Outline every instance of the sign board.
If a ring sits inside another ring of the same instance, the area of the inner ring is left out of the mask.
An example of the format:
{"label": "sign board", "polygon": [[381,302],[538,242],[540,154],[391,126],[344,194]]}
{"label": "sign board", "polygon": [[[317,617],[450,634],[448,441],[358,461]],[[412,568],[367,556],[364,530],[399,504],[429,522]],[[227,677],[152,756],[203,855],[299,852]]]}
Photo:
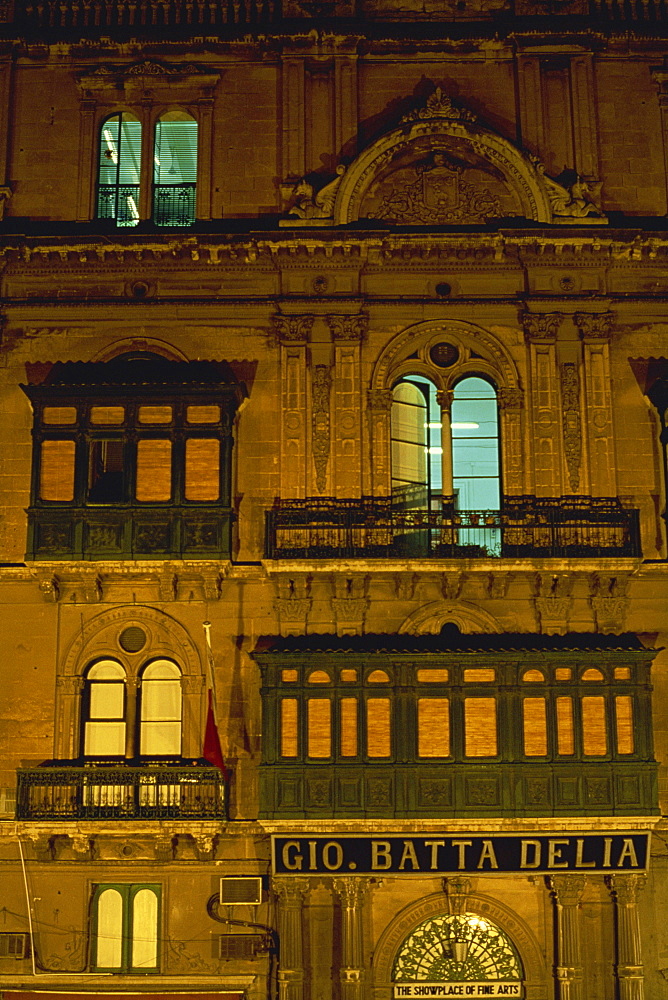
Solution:
{"label": "sign board", "polygon": [[646,870],[649,856],[649,833],[567,834],[563,832],[551,835],[478,835],[460,834],[456,836],[434,833],[423,836],[322,836],[272,837],[272,856],[273,872],[280,875],[317,873],[324,875],[338,873],[365,875],[384,873],[412,875],[420,874],[489,873],[551,873],[565,871],[589,873],[638,872]]}
{"label": "sign board", "polygon": [[394,984],[394,997],[398,1000],[425,1000],[425,998],[434,998],[434,1000],[449,1000],[449,998],[522,997],[522,982],[477,982],[463,981],[461,982],[444,982],[432,983],[422,982]]}

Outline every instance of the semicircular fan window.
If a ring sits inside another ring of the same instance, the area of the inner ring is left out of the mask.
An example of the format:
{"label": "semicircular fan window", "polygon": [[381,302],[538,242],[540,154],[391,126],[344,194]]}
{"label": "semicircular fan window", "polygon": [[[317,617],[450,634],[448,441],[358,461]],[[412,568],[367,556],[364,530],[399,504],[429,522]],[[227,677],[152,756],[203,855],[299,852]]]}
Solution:
{"label": "semicircular fan window", "polygon": [[475,914],[467,913],[460,915],[445,915],[432,918],[419,925],[403,942],[394,964],[393,982],[485,981],[504,981],[521,980],[523,976],[520,958],[510,939],[493,923]]}

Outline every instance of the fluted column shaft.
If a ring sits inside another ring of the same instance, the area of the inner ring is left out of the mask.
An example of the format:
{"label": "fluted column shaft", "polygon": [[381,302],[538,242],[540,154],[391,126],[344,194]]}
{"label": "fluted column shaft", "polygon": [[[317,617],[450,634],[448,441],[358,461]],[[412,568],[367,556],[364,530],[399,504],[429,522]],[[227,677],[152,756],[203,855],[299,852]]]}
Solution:
{"label": "fluted column shaft", "polygon": [[555,905],[556,931],[556,945],[557,951],[555,969],[558,1000],[584,1000],[581,942],[580,905],[586,880],[584,875],[563,874],[550,877],[549,882]]}
{"label": "fluted column shaft", "polygon": [[646,876],[639,874],[615,874],[606,879],[615,902],[616,912],[616,972],[619,1000],[644,1000],[645,996],[639,918],[637,902],[639,893],[645,885]]}
{"label": "fluted column shaft", "polygon": [[278,975],[278,1000],[304,1000],[303,921],[303,903],[310,884],[306,878],[273,878],[272,887],[279,900],[277,923],[280,949]]}
{"label": "fluted column shaft", "polygon": [[333,888],[341,902],[341,938],[342,944],[341,965],[339,974],[341,987],[340,992],[341,1000],[362,1000],[364,987],[363,931],[362,922],[362,911],[364,899],[371,880],[360,877],[343,877],[333,879]]}

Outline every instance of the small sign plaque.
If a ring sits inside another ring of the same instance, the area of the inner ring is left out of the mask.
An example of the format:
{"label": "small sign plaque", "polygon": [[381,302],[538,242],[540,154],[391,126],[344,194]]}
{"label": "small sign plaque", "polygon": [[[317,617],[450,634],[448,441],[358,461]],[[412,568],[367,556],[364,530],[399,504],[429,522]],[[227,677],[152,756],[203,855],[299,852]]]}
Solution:
{"label": "small sign plaque", "polygon": [[450,1000],[450,998],[469,998],[508,997],[519,998],[523,996],[522,983],[518,982],[472,982],[468,981],[456,982],[449,982],[427,983],[429,982],[394,983],[394,994],[395,1000],[425,1000],[425,998],[434,998],[434,1000]]}

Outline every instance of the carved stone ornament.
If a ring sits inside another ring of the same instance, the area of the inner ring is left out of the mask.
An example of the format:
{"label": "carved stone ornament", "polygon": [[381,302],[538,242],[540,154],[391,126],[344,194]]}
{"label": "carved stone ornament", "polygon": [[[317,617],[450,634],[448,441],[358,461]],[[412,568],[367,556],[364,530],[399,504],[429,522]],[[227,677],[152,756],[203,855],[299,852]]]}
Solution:
{"label": "carved stone ornament", "polygon": [[497,394],[498,405],[500,410],[519,410],[523,408],[524,404],[524,393],[522,389],[515,387],[500,387]]}
{"label": "carved stone ornament", "polygon": [[363,631],[364,620],[368,604],[367,598],[343,597],[334,597],[331,602],[333,615],[336,622],[338,634],[342,634],[344,630],[348,635],[353,628],[358,635]]}
{"label": "carved stone ornament", "polygon": [[303,598],[289,597],[287,598],[278,598],[274,603],[275,609],[280,619],[290,622],[305,622],[311,607],[312,602],[310,598]]}
{"label": "carved stone ornament", "polygon": [[205,90],[215,86],[220,77],[219,73],[210,71],[209,67],[199,66],[193,63],[169,64],[152,60],[143,60],[129,66],[104,64],[77,76],[77,82],[83,93],[105,90],[142,88],[145,80],[149,80],[151,86],[161,89],[172,86],[176,77],[183,83],[189,82],[189,78],[195,78],[194,83]]}
{"label": "carved stone ornament", "polygon": [[619,905],[623,905],[632,906],[637,904],[639,893],[646,887],[647,877],[645,873],[618,874],[616,873],[606,877],[606,884]]}
{"label": "carved stone ornament", "polygon": [[309,879],[302,877],[296,877],[292,876],[288,878],[273,877],[271,880],[271,887],[274,893],[277,897],[281,906],[288,908],[301,908],[309,891],[310,885]]}
{"label": "carved stone ornament", "polygon": [[361,313],[354,315],[328,315],[326,319],[333,340],[354,341],[361,342],[364,338],[368,329],[369,320],[366,314]]}
{"label": "carved stone ornament", "polygon": [[535,601],[536,609],[539,615],[541,631],[546,634],[565,634],[568,630],[572,599],[568,597],[536,597]]}
{"label": "carved stone ornament", "polygon": [[367,392],[367,398],[368,408],[373,411],[389,412],[392,408],[393,396],[391,389],[369,389]]}
{"label": "carved stone ornament", "polygon": [[565,455],[569,478],[570,488],[574,493],[579,489],[582,441],[579,392],[579,382],[577,366],[574,362],[565,362],[560,367],[560,374],[562,401],[562,417]]}
{"label": "carved stone ornament", "polygon": [[[458,107],[437,87],[421,107],[409,113],[394,128],[361,152],[340,177],[331,211],[334,225],[346,224],[363,219],[379,219],[389,223],[441,225],[483,223],[493,219],[515,217],[551,224],[577,219],[579,224],[605,224],[607,220],[595,201],[601,187],[576,176],[568,188],[546,175],[544,165],[477,120],[471,111]],[[300,211],[308,215],[319,211],[313,191],[308,184],[302,189]]]}
{"label": "carved stone ornament", "polygon": [[586,876],[582,874],[560,874],[548,877],[548,881],[550,889],[555,900],[559,906],[568,907],[576,907],[581,903],[586,883]]}
{"label": "carved stone ornament", "polygon": [[333,220],[333,213],[336,194],[346,167],[340,164],[336,169],[336,177],[318,190],[305,178],[301,178],[293,188],[287,213],[290,218],[286,220],[281,220],[282,225],[302,225],[300,226],[331,224]]}
{"label": "carved stone ornament", "polygon": [[525,333],[525,337],[528,342],[554,342],[557,337],[559,329],[563,320],[563,313],[540,313],[524,312],[522,315],[522,321]]}
{"label": "carved stone ornament", "polygon": [[309,342],[314,321],[314,315],[289,316],[280,314],[275,314],[272,319],[275,335],[280,342]]}
{"label": "carved stone ornament", "polygon": [[574,319],[579,331],[580,337],[584,340],[602,340],[606,341],[610,339],[612,329],[615,317],[615,314],[611,312],[590,314],[586,313],[575,313]]}
{"label": "carved stone ornament", "polygon": [[625,631],[625,623],[629,600],[624,597],[610,597],[599,596],[591,598],[591,603],[597,631],[606,634],[615,634]]}
{"label": "carved stone ornament", "polygon": [[4,218],[4,214],[6,202],[10,199],[12,194],[12,190],[10,186],[6,185],[0,185],[0,222]]}
{"label": "carved stone ornament", "polygon": [[331,383],[331,373],[329,367],[325,365],[316,365],[312,374],[312,445],[314,462],[316,473],[316,487],[319,493],[323,494],[326,484],[326,475],[331,443],[330,395]]}

